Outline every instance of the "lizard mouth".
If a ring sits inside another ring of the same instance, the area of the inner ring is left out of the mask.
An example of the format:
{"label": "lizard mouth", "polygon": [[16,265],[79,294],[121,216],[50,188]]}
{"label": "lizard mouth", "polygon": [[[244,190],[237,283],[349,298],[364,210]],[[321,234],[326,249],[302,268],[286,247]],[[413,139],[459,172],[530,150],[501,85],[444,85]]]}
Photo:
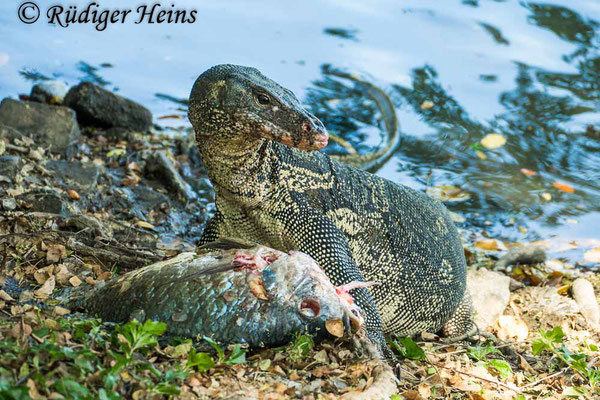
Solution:
{"label": "lizard mouth", "polygon": [[247,114],[243,116],[248,120],[257,122],[254,126],[252,134],[254,136],[281,143],[287,146],[307,151],[318,150],[322,149],[327,146],[329,138],[327,130],[320,124],[318,125],[311,121],[304,121],[297,130],[292,131],[278,126],[268,121],[261,121],[259,117],[253,114]]}

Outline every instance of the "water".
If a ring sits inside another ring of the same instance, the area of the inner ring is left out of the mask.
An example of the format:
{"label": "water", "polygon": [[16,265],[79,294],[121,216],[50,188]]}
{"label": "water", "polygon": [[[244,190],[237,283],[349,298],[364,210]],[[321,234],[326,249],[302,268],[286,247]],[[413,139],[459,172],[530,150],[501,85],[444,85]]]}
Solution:
{"label": "water", "polygon": [[[381,141],[381,123],[376,107],[351,83],[326,74],[325,64],[357,74],[385,89],[396,105],[403,137],[399,150],[377,173],[385,177],[419,189],[437,185],[458,185],[471,195],[470,200],[448,206],[465,217],[467,225],[512,242],[551,238],[578,242],[581,248],[594,245],[600,224],[600,2],[593,0],[548,1],[544,3],[482,0],[401,0],[329,0],[296,2],[266,1],[207,1],[178,0],[175,6],[199,11],[194,25],[113,25],[99,33],[90,25],[61,28],[43,22],[25,26],[15,18],[19,2],[3,1],[0,10],[0,97],[28,93],[33,80],[43,77],[57,78],[71,84],[87,78],[140,102],[150,108],[156,117],[185,114],[185,100],[196,76],[214,64],[227,62],[254,66],[296,93],[331,129],[364,152]],[[492,131],[506,136],[507,144],[498,150],[483,150],[488,159],[482,160],[477,154],[479,140]],[[157,124],[188,128],[186,119],[156,119]],[[576,191],[569,194],[552,187],[556,181],[571,185]],[[118,1],[101,1],[102,7],[118,7]],[[537,172],[535,177],[521,174],[521,167]],[[428,111],[420,106],[426,101],[434,104]],[[551,201],[543,200],[542,193],[550,193]],[[39,2],[44,10],[51,2]],[[88,3],[74,0],[81,8]]]}

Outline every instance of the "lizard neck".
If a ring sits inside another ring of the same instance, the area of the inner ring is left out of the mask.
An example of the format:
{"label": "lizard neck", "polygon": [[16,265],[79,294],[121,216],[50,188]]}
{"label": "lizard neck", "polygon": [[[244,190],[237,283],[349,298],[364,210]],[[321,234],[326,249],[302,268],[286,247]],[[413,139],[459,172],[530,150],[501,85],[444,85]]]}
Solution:
{"label": "lizard neck", "polygon": [[238,138],[223,138],[218,135],[199,137],[197,141],[199,150],[210,180],[214,187],[218,203],[223,201],[232,202],[245,207],[253,207],[259,205],[272,189],[273,185],[271,181],[274,169],[271,142],[265,139],[248,137]]}

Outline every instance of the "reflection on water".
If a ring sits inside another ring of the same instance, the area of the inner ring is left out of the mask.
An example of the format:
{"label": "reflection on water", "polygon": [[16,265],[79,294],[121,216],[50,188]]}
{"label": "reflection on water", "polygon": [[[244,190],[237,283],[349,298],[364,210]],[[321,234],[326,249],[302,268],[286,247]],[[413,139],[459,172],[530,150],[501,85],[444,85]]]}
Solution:
{"label": "reflection on water", "polygon": [[[481,0],[407,1],[380,0],[371,2],[330,0],[284,6],[273,0],[249,3],[241,0],[216,3],[181,0],[178,5],[198,8],[200,22],[193,27],[113,26],[101,34],[85,27],[63,30],[38,25],[24,26],[6,17],[14,12],[8,4],[0,4],[0,38],[7,35],[12,41],[0,41],[0,52],[10,55],[10,64],[0,67],[0,95],[5,96],[27,91],[31,81],[59,78],[73,84],[84,78],[140,101],[152,109],[156,117],[186,112],[187,95],[196,75],[215,63],[230,62],[255,66],[297,93],[330,130],[347,141],[360,153],[370,151],[385,140],[383,116],[359,85],[328,73],[333,67],[362,76],[385,90],[397,108],[403,137],[398,151],[378,173],[390,179],[424,190],[427,186],[453,184],[471,193],[470,200],[449,206],[467,217],[467,224],[480,226],[492,234],[519,241],[549,237],[554,234],[571,238],[597,238],[600,215],[600,8],[596,0],[558,1],[543,3]],[[478,142],[488,133],[503,134],[508,144],[496,150],[484,150]],[[576,188],[569,194],[552,186],[558,181]],[[325,151],[342,154],[348,150],[334,143]],[[537,172],[533,177],[519,172],[522,168]]]}

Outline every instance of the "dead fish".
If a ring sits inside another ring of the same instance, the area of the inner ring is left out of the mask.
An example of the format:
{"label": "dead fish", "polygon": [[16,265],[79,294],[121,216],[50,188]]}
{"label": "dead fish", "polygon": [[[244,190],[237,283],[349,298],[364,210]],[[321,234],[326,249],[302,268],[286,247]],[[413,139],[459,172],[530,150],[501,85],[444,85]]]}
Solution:
{"label": "dead fish", "polygon": [[128,273],[108,282],[102,287],[77,287],[62,301],[68,308],[81,310],[107,321],[122,323],[134,319],[141,321],[148,319],[167,323],[167,336],[192,337],[208,336],[222,343],[246,343],[253,347],[276,346],[288,343],[297,333],[309,333],[319,340],[331,335],[336,337],[349,336],[364,324],[360,312],[345,287],[335,288],[321,269],[311,257],[299,252],[284,253],[264,246],[258,245],[247,249],[224,249],[216,246],[208,254],[183,253],[170,260],[156,263]]}

